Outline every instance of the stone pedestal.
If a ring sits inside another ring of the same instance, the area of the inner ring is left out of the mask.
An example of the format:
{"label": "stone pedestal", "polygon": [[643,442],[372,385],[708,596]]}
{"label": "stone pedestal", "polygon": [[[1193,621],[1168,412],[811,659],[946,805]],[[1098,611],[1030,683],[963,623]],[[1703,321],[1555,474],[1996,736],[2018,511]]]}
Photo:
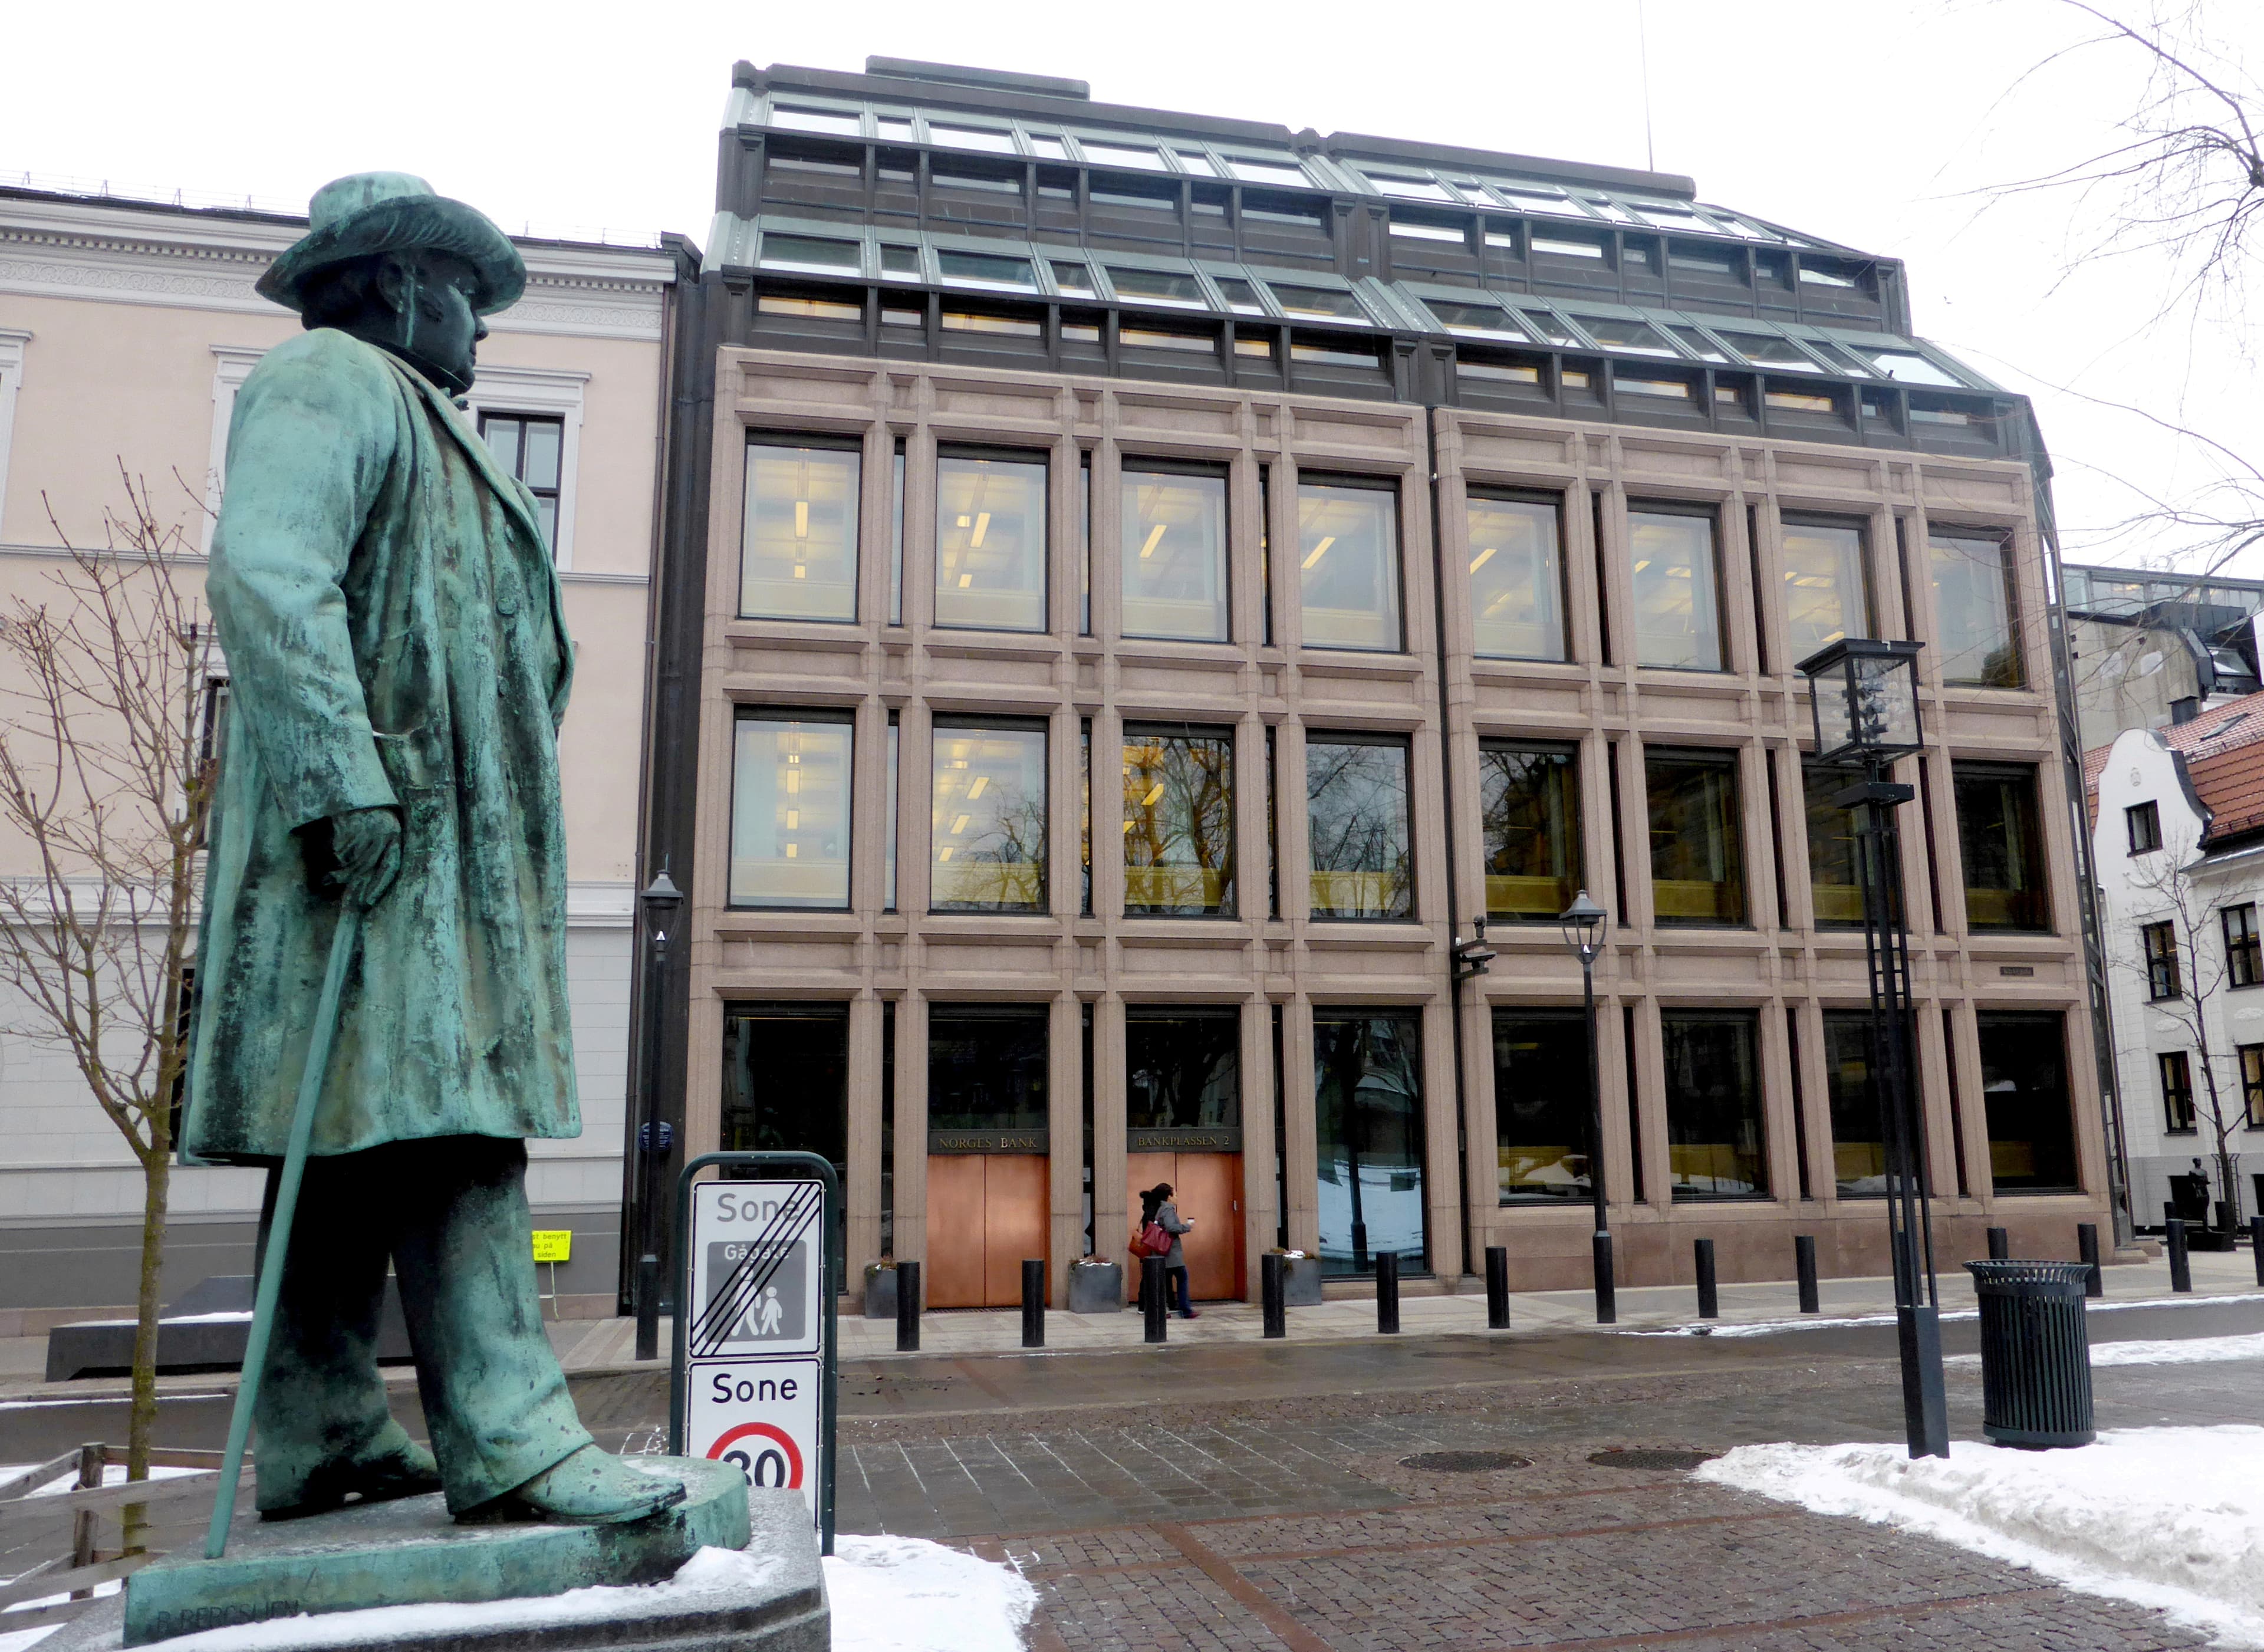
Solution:
{"label": "stone pedestal", "polygon": [[278,1524],[240,1518],[223,1559],[207,1562],[191,1550],[167,1556],[131,1576],[126,1591],[56,1632],[47,1643],[52,1652],[112,1652],[228,1625],[267,1622],[260,1644],[272,1652],[330,1652],[378,1646],[416,1652],[535,1652],[535,1648],[695,1647],[737,1652],[820,1652],[828,1643],[828,1616],[814,1532],[800,1492],[749,1489],[736,1467],[695,1460],[656,1457],[628,1460],[687,1479],[686,1503],[643,1521],[615,1525],[456,1525],[436,1494]]}

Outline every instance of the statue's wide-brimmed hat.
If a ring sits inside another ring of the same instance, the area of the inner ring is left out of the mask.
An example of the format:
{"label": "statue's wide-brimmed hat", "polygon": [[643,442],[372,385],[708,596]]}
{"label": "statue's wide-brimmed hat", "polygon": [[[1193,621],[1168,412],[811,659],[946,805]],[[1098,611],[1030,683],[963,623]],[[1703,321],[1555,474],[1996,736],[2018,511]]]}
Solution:
{"label": "statue's wide-brimmed hat", "polygon": [[314,276],[345,261],[388,252],[441,251],[466,261],[478,278],[472,307],[482,315],[504,309],[520,299],[526,281],[524,262],[506,235],[483,214],[463,202],[439,196],[424,179],[402,172],[368,172],[334,180],[311,198],[308,233],[279,257],[256,285],[260,294],[294,311],[302,308],[304,287]]}

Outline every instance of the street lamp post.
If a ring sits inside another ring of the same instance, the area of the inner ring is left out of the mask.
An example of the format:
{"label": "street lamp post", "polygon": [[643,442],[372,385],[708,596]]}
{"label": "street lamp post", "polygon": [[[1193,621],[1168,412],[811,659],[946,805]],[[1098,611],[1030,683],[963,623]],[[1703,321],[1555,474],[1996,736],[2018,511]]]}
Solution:
{"label": "street lamp post", "polygon": [[1890,779],[1896,759],[1922,750],[1916,673],[1919,643],[1843,638],[1801,662],[1796,668],[1810,680],[1818,762],[1861,765],[1864,777],[1832,796],[1833,805],[1856,812],[1858,868],[1863,899],[1871,1010],[1870,1083],[1880,1110],[1888,1185],[1887,1203],[1908,1445],[1912,1458],[1948,1455],[1938,1299],[1930,1229],[1930,1186],[1923,1126],[1909,1073],[1911,985],[1897,812],[1916,792]]}
{"label": "street lamp post", "polygon": [[643,918],[651,933],[652,953],[641,1003],[643,1018],[640,1120],[634,1146],[638,1156],[639,1213],[642,1243],[637,1277],[635,1359],[645,1362],[658,1359],[658,1327],[661,1302],[661,1202],[673,1134],[659,1107],[659,1061],[671,930],[683,898],[664,866],[638,898]]}
{"label": "street lamp post", "polygon": [[1593,987],[1594,960],[1600,948],[1601,928],[1607,913],[1582,889],[1559,918],[1565,945],[1582,960],[1585,1018],[1587,1041],[1587,1074],[1589,1144],[1588,1167],[1594,1224],[1592,1243],[1596,1319],[1600,1325],[1616,1322],[1614,1243],[1608,1228],[1598,1028]]}

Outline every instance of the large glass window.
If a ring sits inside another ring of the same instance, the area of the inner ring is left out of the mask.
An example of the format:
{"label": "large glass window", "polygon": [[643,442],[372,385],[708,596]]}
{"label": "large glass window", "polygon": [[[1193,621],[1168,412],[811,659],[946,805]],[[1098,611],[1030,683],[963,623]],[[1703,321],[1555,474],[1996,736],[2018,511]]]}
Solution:
{"label": "large glass window", "polygon": [[1478,759],[1488,917],[1554,921],[1573,901],[1582,880],[1577,750],[1570,746],[1520,744],[1483,742]]}
{"label": "large glass window", "polygon": [[2078,1189],[2072,1098],[2068,1088],[2064,1028],[2059,1013],[1983,1012],[1977,1017],[1993,1185],[1999,1192],[2073,1192]]}
{"label": "large glass window", "polygon": [[2194,1134],[2196,1128],[2194,1088],[2188,1052],[2182,1051],[2159,1053],[2158,1059],[2166,1134]]}
{"label": "large glass window", "polygon": [[853,729],[849,716],[802,713],[788,719],[756,713],[742,714],[736,724],[729,900],[730,905],[842,909],[849,905],[850,817]]}
{"label": "large glass window", "polygon": [[2018,614],[2010,545],[1994,537],[1964,536],[1937,531],[1929,536],[1929,550],[1938,627],[1937,656],[1945,684],[2014,688],[2024,686],[2025,676],[2016,636]]}
{"label": "large glass window", "polygon": [[1233,916],[1236,906],[1231,731],[1131,724],[1126,727],[1122,751],[1124,814],[1125,911],[1130,916]]}
{"label": "large glass window", "polygon": [[562,467],[563,422],[562,417],[483,413],[479,417],[479,431],[504,470],[526,485],[533,499],[545,544],[555,554]]}
{"label": "large glass window", "polygon": [[1871,1018],[1866,1011],[1826,1011],[1824,1016],[1825,1052],[1836,1186],[1841,1197],[1884,1196],[1888,1190],[1881,1109],[1869,1081]]}
{"label": "large glass window", "polygon": [[1310,912],[1316,918],[1406,919],[1415,911],[1409,809],[1408,746],[1399,737],[1332,735],[1308,736],[1307,746]]}
{"label": "large glass window", "polygon": [[2237,1047],[2241,1075],[2245,1127],[2251,1129],[2264,1129],[2264,1045],[2249,1044]]}
{"label": "large glass window", "polygon": [[933,730],[932,907],[934,910],[1041,913],[1048,909],[1047,734],[1044,726],[999,722],[948,722],[940,719]]}
{"label": "large glass window", "polygon": [[974,1005],[934,1004],[928,1011],[929,1090],[928,1127],[934,1131],[1045,1132],[1049,1125],[1049,1012],[1045,1005]]}
{"label": "large glass window", "polygon": [[1819,927],[1860,926],[1864,917],[1854,811],[1834,805],[1832,798],[1859,778],[1855,772],[1808,763],[1802,771],[1813,919]]}
{"label": "large glass window", "polygon": [[2260,941],[2256,904],[2253,902],[2223,909],[2220,917],[2226,957],[2228,987],[2247,987],[2264,983],[2264,942]]}
{"label": "large glass window", "polygon": [[1736,754],[1725,751],[1654,750],[1645,753],[1654,915],[1661,924],[1742,924],[1747,921],[1741,811]]}
{"label": "large glass window", "polygon": [[1303,481],[1298,486],[1300,584],[1304,644],[1314,648],[1397,651],[1403,647],[1400,614],[1397,492],[1391,487]]}
{"label": "large glass window", "polygon": [[[844,1004],[733,1005],[727,1009],[723,1032],[723,1091],[718,1145],[725,1151],[810,1151],[831,1163],[838,1177],[847,1175],[847,1006]],[[845,1261],[845,1206],[838,1201],[833,1215],[838,1266]],[[838,1272],[834,1288],[843,1288]]]}
{"label": "large glass window", "polygon": [[1637,663],[1641,665],[1716,671],[1723,669],[1724,653],[1718,591],[1721,577],[1714,515],[1631,508],[1629,518]]}
{"label": "large glass window", "polygon": [[1672,1196],[1675,1201],[1766,1196],[1769,1186],[1765,1151],[1756,1014],[1751,1011],[1668,1010],[1661,1015]]}
{"label": "large glass window", "polygon": [[1128,464],[1121,475],[1122,633],[1125,636],[1222,641],[1229,637],[1227,480],[1223,475],[1136,468]]}
{"label": "large glass window", "polygon": [[2140,925],[2139,931],[2147,974],[2148,998],[2155,1001],[2176,999],[2183,996],[2175,927],[2170,920]]}
{"label": "large glass window", "polygon": [[1372,1272],[1375,1255],[1388,1250],[1400,1256],[1404,1271],[1426,1266],[1419,1017],[1413,1011],[1374,1011],[1326,1008],[1314,1011],[1314,1034],[1319,1245],[1324,1275]]}
{"label": "large glass window", "polygon": [[936,624],[944,627],[1041,632],[1047,627],[1047,467],[1044,460],[943,455],[938,460]]}
{"label": "large glass window", "polygon": [[2046,931],[2050,924],[2035,768],[2027,765],[1955,764],[1953,780],[1970,929]]}
{"label": "large glass window", "polygon": [[1585,1018],[1578,1011],[1527,1011],[1495,1009],[1492,1017],[1499,1201],[1590,1197],[1588,1046]]}
{"label": "large glass window", "polygon": [[1786,519],[1780,536],[1786,596],[1786,615],[1791,661],[1796,663],[1844,636],[1868,637],[1875,634],[1864,530],[1860,524],[1810,519]]}
{"label": "large glass window", "polygon": [[739,613],[750,617],[846,621],[855,620],[861,453],[854,446],[816,446],[751,437],[748,444]]}
{"label": "large glass window", "polygon": [[[1233,1007],[1128,1006],[1126,1011],[1127,1122],[1131,1132],[1239,1130],[1242,1122],[1239,1082],[1239,1011]],[[1164,1145],[1151,1141],[1145,1151]]]}
{"label": "large glass window", "polygon": [[1479,656],[1546,660],[1566,658],[1563,569],[1557,502],[1472,494],[1465,506],[1475,651]]}

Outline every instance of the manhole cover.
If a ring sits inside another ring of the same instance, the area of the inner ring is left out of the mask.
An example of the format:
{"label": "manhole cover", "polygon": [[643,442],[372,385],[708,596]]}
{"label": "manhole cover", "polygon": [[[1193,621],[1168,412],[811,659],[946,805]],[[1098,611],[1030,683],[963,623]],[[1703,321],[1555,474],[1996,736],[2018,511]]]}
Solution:
{"label": "manhole cover", "polygon": [[1402,1467],[1422,1471],[1453,1473],[1473,1473],[1520,1469],[1531,1467],[1530,1460],[1506,1451],[1447,1451],[1419,1453],[1399,1460]]}
{"label": "manhole cover", "polygon": [[1593,1453],[1586,1460],[1592,1465],[1629,1469],[1659,1471],[1663,1470],[1688,1471],[1715,1458],[1718,1453],[1684,1449],[1615,1448]]}

